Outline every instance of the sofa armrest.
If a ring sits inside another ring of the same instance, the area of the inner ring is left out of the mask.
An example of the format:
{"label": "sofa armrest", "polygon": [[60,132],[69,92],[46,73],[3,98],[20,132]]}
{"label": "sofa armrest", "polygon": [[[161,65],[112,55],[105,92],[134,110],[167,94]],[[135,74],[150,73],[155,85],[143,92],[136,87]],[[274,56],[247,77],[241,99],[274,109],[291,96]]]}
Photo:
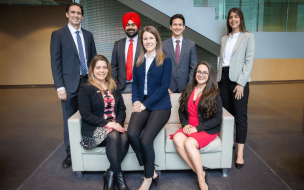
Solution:
{"label": "sofa armrest", "polygon": [[222,142],[222,147],[221,164],[221,168],[231,168],[232,162],[233,143],[234,123],[234,118],[227,110],[223,108],[223,117],[221,126],[219,134],[219,136]]}
{"label": "sofa armrest", "polygon": [[71,155],[72,163],[72,167],[73,171],[84,171],[83,162],[82,152],[82,148],[80,142],[82,140],[81,129],[81,116],[79,113],[79,111],[78,111],[68,119],[69,138],[70,142]]}

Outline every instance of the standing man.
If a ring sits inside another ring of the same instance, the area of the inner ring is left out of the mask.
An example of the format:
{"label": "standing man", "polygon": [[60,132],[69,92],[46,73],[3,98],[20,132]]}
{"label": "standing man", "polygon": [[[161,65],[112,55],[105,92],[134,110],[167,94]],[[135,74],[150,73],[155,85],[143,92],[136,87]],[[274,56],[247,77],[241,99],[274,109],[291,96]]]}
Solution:
{"label": "standing man", "polygon": [[135,63],[139,55],[139,47],[138,39],[139,41],[138,34],[138,30],[141,24],[140,18],[138,14],[134,12],[129,12],[124,15],[122,19],[122,24],[127,36],[127,37],[115,42],[112,54],[111,67],[112,65],[112,76],[117,83],[118,88],[120,89],[122,93],[132,93],[133,70],[133,66],[137,63]]}
{"label": "standing man", "polygon": [[193,75],[194,69],[197,64],[197,58],[196,47],[194,42],[187,39],[182,36],[183,32],[185,29],[185,20],[182,14],[177,14],[172,16],[170,20],[170,29],[172,32],[172,37],[162,42],[163,47],[163,51],[167,56],[171,58],[172,62],[172,72],[170,85],[169,90],[169,94],[175,93],[179,93],[185,88],[187,84],[191,83]]}
{"label": "standing man", "polygon": [[58,96],[61,101],[63,113],[64,129],[64,141],[67,155],[62,164],[63,169],[71,166],[71,160],[69,136],[67,121],[78,109],[77,97],[78,93],[78,89],[81,83],[85,83],[87,79],[87,75],[90,61],[96,54],[96,49],[92,33],[81,28],[80,24],[83,18],[83,6],[77,3],[72,3],[66,7],[66,16],[68,20],[68,25],[65,27],[53,32],[51,38],[51,44],[50,48],[51,56],[51,64],[53,77]]}

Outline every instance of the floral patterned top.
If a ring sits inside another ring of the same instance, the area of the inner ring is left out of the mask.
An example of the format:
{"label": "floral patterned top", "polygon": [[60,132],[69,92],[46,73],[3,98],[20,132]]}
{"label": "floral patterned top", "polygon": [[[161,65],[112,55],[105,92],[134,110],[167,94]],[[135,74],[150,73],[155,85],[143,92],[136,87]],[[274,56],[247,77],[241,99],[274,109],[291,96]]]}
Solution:
{"label": "floral patterned top", "polygon": [[105,108],[104,109],[104,119],[106,119],[106,120],[114,122],[116,118],[115,111],[114,113],[115,104],[115,100],[113,95],[110,91],[106,90],[104,94],[103,92],[102,94],[104,101]]}

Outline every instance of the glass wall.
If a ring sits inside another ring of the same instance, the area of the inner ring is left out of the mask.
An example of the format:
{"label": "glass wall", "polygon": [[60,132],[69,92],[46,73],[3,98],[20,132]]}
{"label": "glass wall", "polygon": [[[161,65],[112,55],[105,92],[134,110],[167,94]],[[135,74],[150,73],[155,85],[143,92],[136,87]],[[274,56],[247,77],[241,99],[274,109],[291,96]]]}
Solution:
{"label": "glass wall", "polygon": [[247,30],[252,32],[256,31],[257,32],[304,32],[304,0],[194,0],[194,7],[215,7],[216,11],[216,18],[214,19],[226,20],[229,9],[236,7],[240,8],[244,12],[245,23]]}

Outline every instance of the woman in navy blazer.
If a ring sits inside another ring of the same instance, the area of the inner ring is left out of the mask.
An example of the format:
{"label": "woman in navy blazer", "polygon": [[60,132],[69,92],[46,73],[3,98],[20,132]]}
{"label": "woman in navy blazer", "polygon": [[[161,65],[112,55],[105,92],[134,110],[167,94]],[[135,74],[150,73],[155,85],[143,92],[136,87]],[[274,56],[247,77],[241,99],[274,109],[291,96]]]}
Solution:
{"label": "woman in navy blazer", "polygon": [[233,115],[235,119],[236,129],[237,156],[235,164],[237,169],[241,169],[244,165],[243,150],[247,135],[247,109],[249,93],[249,88],[250,76],[254,60],[255,44],[254,35],[250,33],[246,30],[244,18],[242,11],[238,8],[233,8],[229,10],[227,20],[227,28],[228,34],[221,39],[221,49],[219,65],[218,66],[217,79],[221,97],[224,108]]}
{"label": "woman in navy blazer", "polygon": [[[104,189],[114,189],[114,184],[115,182],[119,190],[128,190],[121,168],[121,164],[129,148],[126,130],[123,126],[126,116],[126,108],[120,91],[116,86],[115,82],[111,76],[111,66],[107,58],[101,55],[96,55],[92,60],[90,64],[88,76],[88,82],[81,85],[79,89],[78,98],[79,111],[81,115],[82,119],[81,132],[83,136],[81,143],[84,147],[92,148],[98,146],[106,147],[106,154],[110,163],[110,168],[105,173],[103,177],[104,179]],[[106,138],[102,141],[102,138],[97,137],[105,130],[103,129],[107,129],[109,133]]]}
{"label": "woman in navy blazer", "polygon": [[155,172],[154,165],[155,157],[153,145],[153,142],[160,130],[162,129],[169,119],[171,114],[171,103],[168,90],[170,83],[172,66],[171,59],[166,57],[162,50],[162,46],[160,36],[156,28],[152,26],[147,26],[141,31],[140,38],[140,54],[137,60],[134,70],[132,89],[133,112],[129,123],[128,132],[128,138],[132,147],[135,152],[140,165],[144,165],[145,173],[144,181],[139,189],[142,190],[148,190],[153,181],[156,186],[160,176]]}

